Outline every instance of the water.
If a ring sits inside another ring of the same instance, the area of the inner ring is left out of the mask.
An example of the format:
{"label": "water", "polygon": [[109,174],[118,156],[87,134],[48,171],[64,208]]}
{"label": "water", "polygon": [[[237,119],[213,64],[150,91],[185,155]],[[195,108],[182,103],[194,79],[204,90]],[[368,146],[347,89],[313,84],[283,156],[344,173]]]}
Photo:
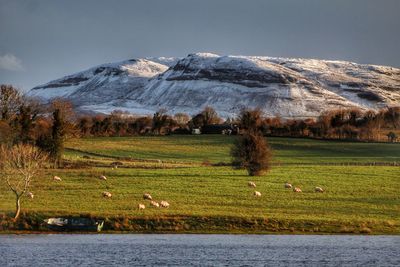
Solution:
{"label": "water", "polygon": [[400,236],[329,236],[257,235],[135,235],[64,235],[0,235],[0,266],[88,266],[99,265],[108,266],[113,265],[136,266],[265,266],[400,266]]}

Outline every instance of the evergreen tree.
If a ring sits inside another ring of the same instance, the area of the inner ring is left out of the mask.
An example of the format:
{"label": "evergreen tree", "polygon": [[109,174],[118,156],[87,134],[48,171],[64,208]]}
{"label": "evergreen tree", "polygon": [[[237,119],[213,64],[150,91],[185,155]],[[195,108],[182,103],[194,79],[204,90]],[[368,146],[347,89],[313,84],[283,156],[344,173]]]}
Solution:
{"label": "evergreen tree", "polygon": [[30,133],[33,126],[33,120],[31,112],[31,107],[26,105],[21,105],[19,109],[19,113],[17,117],[17,125],[19,132],[17,139],[17,143],[21,142],[25,144],[29,143],[33,139],[30,137]]}
{"label": "evergreen tree", "polygon": [[65,136],[64,125],[65,123],[61,113],[60,109],[55,109],[53,113],[52,139],[52,143],[51,156],[54,160],[56,167],[61,167],[62,165],[62,157],[64,149],[64,134]]}

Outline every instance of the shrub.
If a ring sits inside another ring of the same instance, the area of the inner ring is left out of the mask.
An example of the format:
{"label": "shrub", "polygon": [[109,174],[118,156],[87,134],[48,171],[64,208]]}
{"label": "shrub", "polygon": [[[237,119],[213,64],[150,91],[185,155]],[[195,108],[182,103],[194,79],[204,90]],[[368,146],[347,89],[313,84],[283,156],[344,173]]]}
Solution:
{"label": "shrub", "polygon": [[271,167],[270,161],[271,163],[272,154],[271,150],[263,136],[252,133],[247,133],[238,138],[235,142],[233,148],[232,146],[231,155],[233,159],[231,164],[236,168],[242,168],[247,169],[250,176],[257,176],[269,171]]}

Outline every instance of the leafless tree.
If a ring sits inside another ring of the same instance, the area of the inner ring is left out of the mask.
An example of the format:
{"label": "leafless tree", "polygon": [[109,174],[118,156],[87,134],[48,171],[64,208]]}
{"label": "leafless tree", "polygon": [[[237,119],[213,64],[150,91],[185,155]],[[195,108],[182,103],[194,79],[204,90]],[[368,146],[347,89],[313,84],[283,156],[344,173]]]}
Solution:
{"label": "leafless tree", "polygon": [[178,125],[182,127],[186,125],[190,120],[190,116],[188,114],[184,113],[176,113],[174,116],[174,118]]}
{"label": "leafless tree", "polygon": [[220,119],[216,111],[212,107],[208,106],[207,105],[201,113],[203,115],[204,121],[204,125],[217,124],[221,122],[221,117]]}
{"label": "leafless tree", "polygon": [[35,147],[30,145],[19,144],[10,148],[5,146],[0,146],[0,169],[1,171],[0,178],[5,181],[11,191],[15,194],[16,200],[15,220],[19,217],[21,209],[21,198],[27,193],[33,179],[41,169],[47,160],[47,155]]}
{"label": "leafless tree", "polygon": [[241,128],[251,133],[256,133],[260,131],[262,125],[263,119],[262,114],[262,110],[258,108],[254,109],[243,109],[240,114],[239,117],[240,124]]}
{"label": "leafless tree", "polygon": [[1,86],[0,84],[0,119],[5,120],[9,120],[18,110],[22,102],[22,98],[21,94],[17,89],[10,85],[6,85],[2,84]]}

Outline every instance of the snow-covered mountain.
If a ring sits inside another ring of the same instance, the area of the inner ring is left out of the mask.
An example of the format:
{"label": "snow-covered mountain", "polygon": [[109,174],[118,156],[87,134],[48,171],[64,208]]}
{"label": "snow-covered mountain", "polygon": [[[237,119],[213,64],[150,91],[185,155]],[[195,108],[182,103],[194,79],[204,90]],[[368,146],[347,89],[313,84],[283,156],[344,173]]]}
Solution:
{"label": "snow-covered mountain", "polygon": [[195,53],[183,58],[156,58],[134,59],[116,63],[102,65],[65,77],[31,89],[28,94],[47,100],[57,97],[64,97],[71,100],[80,110],[107,113],[117,109],[139,114],[151,114],[163,107],[171,113],[183,112],[194,114],[206,106],[212,106],[224,117],[233,116],[245,107],[258,107],[263,109],[266,115],[286,117],[307,117],[318,116],[323,110],[352,107],[358,107],[362,109],[375,109],[390,105],[400,105],[400,69],[382,66],[357,64],[352,62],[305,59],[240,56],[220,56],[208,53]]}

